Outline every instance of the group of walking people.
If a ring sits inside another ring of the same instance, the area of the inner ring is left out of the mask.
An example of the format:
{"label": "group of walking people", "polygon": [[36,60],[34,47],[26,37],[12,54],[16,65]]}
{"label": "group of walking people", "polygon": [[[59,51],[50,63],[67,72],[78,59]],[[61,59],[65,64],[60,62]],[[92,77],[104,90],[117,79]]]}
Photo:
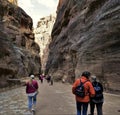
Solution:
{"label": "group of walking people", "polygon": [[[84,72],[83,72],[81,76],[74,82],[72,87],[72,91],[76,98],[76,105],[77,111],[77,115],[87,115],[87,111],[88,110],[88,106],[90,103],[90,114],[88,114],[89,115],[94,115],[94,110],[96,105],[97,111],[97,115],[103,115],[102,109],[103,101],[104,103],[103,92],[103,88],[101,83],[100,83],[96,80],[96,76],[91,76],[91,73],[87,71],[86,71]],[[33,79],[36,77],[34,75],[30,75],[30,79],[25,83],[26,89],[26,93],[28,97],[28,105],[29,113],[33,112],[34,110],[35,112],[36,106],[36,102],[38,91],[38,84],[37,80]],[[80,88],[84,88],[84,91],[82,93],[80,92]],[[48,81],[49,83],[51,78],[46,78]],[[43,84],[43,77],[41,77],[42,79],[39,80],[41,80],[41,84],[42,82]],[[79,87],[79,91],[78,89]],[[83,94],[84,92],[84,96]]]}
{"label": "group of walking people", "polygon": [[[103,101],[104,103],[103,91],[103,87],[101,83],[97,81],[96,76],[91,76],[91,73],[87,71],[86,71],[84,72],[83,72],[81,76],[74,82],[72,89],[72,91],[76,98],[76,105],[77,111],[77,115],[87,115],[87,111],[88,110],[88,106],[90,103],[90,114],[88,114],[89,115],[94,115],[94,110],[96,105],[97,111],[97,115],[103,115],[102,109]],[[84,87],[84,93],[85,93],[83,96],[83,92],[80,92],[80,88],[83,87]],[[79,91],[78,89],[79,87]]]}
{"label": "group of walking people", "polygon": [[50,83],[48,84],[53,85],[53,79],[50,75],[46,75],[46,77],[43,73],[43,75],[39,75],[39,79],[41,82],[42,83],[43,83],[43,79],[46,79],[47,81],[47,83]]}

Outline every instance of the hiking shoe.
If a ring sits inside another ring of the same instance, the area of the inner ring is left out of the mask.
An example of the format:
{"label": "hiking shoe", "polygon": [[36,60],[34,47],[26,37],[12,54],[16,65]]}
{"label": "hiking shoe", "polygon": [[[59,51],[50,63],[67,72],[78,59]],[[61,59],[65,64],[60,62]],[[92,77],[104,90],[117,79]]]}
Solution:
{"label": "hiking shoe", "polygon": [[32,110],[36,111],[34,110],[36,110],[36,105],[33,105]]}
{"label": "hiking shoe", "polygon": [[34,107],[33,109],[32,107],[32,111],[35,111]]}
{"label": "hiking shoe", "polygon": [[35,111],[36,110],[32,109],[32,115],[35,115]]}

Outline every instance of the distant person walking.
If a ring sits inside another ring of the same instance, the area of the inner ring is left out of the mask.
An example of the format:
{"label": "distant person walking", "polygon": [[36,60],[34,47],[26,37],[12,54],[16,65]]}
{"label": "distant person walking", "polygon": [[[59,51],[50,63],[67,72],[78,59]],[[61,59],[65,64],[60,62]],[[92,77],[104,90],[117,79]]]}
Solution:
{"label": "distant person walking", "polygon": [[48,85],[53,85],[53,77],[52,79],[51,75],[48,75],[46,79],[48,80],[46,81],[50,84]]}
{"label": "distant person walking", "polygon": [[[86,71],[82,73],[81,77],[76,80],[73,85],[72,90],[73,94],[75,94],[76,100],[77,111],[77,115],[87,115],[88,104],[90,100],[90,97],[93,97],[95,95],[95,91],[93,87],[91,82],[90,82],[89,78],[91,75],[91,73],[87,71]],[[80,95],[76,93],[76,88],[77,90],[78,86],[82,86],[84,89],[84,96],[82,91],[82,93],[79,93],[83,95],[80,96]]]}
{"label": "distant person walking", "polygon": [[103,105],[104,100],[103,93],[103,87],[101,83],[96,80],[96,76],[92,76],[91,78],[92,84],[94,88],[96,93],[94,97],[91,97],[90,106],[90,114],[88,115],[94,115],[94,110],[96,105],[97,111],[97,115],[103,115],[102,107]]}
{"label": "distant person walking", "polygon": [[30,79],[27,81],[25,85],[26,85],[26,91],[28,98],[28,105],[29,113],[30,113],[35,110],[36,106],[37,95],[38,91],[38,84],[36,80],[33,78],[35,78],[34,75],[30,75]]}
{"label": "distant person walking", "polygon": [[51,85],[53,85],[53,77],[51,77],[50,84]]}
{"label": "distant person walking", "polygon": [[50,83],[51,79],[51,76],[49,75],[47,75],[47,79],[46,77],[48,83]]}
{"label": "distant person walking", "polygon": [[39,75],[39,79],[41,82],[42,84],[43,82],[44,76],[43,75]]}

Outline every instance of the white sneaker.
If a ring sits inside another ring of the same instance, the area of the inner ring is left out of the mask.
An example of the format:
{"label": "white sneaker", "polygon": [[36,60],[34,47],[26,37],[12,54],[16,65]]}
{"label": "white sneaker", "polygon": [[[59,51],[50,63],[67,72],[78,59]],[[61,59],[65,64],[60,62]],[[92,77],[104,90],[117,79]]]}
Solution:
{"label": "white sneaker", "polygon": [[36,105],[33,105],[32,110],[36,111],[34,110],[36,110]]}
{"label": "white sneaker", "polygon": [[35,109],[32,109],[32,115],[35,115]]}
{"label": "white sneaker", "polygon": [[33,109],[32,107],[32,111],[35,111],[34,107]]}

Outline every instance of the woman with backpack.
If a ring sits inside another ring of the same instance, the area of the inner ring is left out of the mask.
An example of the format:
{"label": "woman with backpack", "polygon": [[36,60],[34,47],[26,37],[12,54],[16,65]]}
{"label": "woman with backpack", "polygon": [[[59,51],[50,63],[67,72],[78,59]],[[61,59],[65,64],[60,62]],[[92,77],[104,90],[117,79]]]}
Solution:
{"label": "woman with backpack", "polygon": [[[76,80],[73,85],[72,90],[72,91],[76,98],[77,113],[77,115],[87,115],[88,104],[90,100],[90,95],[92,98],[95,94],[95,91],[93,87],[91,82],[90,82],[89,78],[91,75],[91,73],[87,71],[86,71],[82,73],[81,77]],[[81,86],[83,90],[84,89],[85,90],[81,91],[80,92]]]}
{"label": "woman with backpack", "polygon": [[36,103],[37,96],[38,92],[38,84],[36,80],[34,79],[34,75],[30,75],[30,79],[26,82],[25,87],[26,85],[26,93],[28,97],[28,105],[29,113],[32,113],[30,112],[35,111]]}
{"label": "woman with backpack", "polygon": [[96,105],[97,111],[97,115],[103,115],[102,107],[103,105],[104,100],[103,93],[103,87],[101,83],[96,80],[96,76],[92,76],[91,79],[92,84],[95,90],[95,94],[96,93],[94,97],[91,98],[90,105],[90,114],[88,115],[94,115],[94,110]]}

